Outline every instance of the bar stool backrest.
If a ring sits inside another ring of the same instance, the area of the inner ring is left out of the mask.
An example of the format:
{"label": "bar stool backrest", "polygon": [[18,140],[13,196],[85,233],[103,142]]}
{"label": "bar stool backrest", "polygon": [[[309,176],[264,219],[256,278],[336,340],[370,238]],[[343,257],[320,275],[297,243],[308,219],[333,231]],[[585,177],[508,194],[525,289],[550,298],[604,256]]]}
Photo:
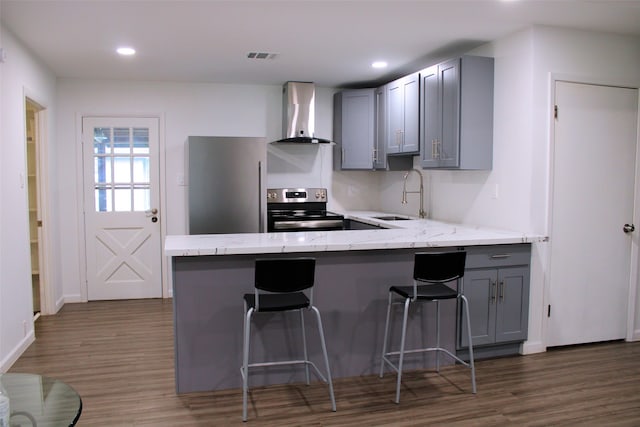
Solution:
{"label": "bar stool backrest", "polygon": [[255,288],[268,292],[283,293],[288,293],[301,291],[313,287],[315,278],[315,258],[303,257],[280,259],[276,258],[268,259],[257,259],[255,265]]}
{"label": "bar stool backrest", "polygon": [[454,252],[421,252],[415,254],[413,279],[418,282],[437,283],[446,283],[463,277],[466,259],[466,252],[462,251],[456,251]]}

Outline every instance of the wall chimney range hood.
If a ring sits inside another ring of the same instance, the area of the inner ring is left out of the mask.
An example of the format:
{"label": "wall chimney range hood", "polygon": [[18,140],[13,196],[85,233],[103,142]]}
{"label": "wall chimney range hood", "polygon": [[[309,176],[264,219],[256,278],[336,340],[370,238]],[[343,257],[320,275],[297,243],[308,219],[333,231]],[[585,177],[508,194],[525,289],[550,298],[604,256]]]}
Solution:
{"label": "wall chimney range hood", "polygon": [[304,144],[331,143],[329,139],[318,138],[314,136],[315,128],[315,87],[313,83],[309,82],[293,82],[289,81],[283,87],[283,138],[274,143],[299,143]]}

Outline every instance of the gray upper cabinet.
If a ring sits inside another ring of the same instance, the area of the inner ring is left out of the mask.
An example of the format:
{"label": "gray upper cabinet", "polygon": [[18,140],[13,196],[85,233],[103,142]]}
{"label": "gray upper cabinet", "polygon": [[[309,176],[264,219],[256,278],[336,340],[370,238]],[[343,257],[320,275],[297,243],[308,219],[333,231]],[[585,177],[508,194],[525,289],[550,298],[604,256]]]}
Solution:
{"label": "gray upper cabinet", "polygon": [[337,169],[374,169],[377,154],[375,145],[376,141],[376,98],[375,89],[344,90],[334,95],[334,140],[336,144],[334,154]]}
{"label": "gray upper cabinet", "polygon": [[387,107],[387,121],[386,154],[418,154],[420,150],[419,142],[419,106],[420,92],[419,88],[420,82],[418,73],[415,73],[396,80],[386,85]]}
{"label": "gray upper cabinet", "polygon": [[375,89],[374,95],[375,99],[375,130],[374,153],[373,165],[375,169],[386,169],[387,164],[386,159],[386,143],[387,121],[386,89],[384,86]]}
{"label": "gray upper cabinet", "polygon": [[386,159],[385,142],[387,117],[386,116],[386,96],[385,87],[374,89],[367,89],[345,90],[334,95],[334,140],[336,144],[334,152],[334,163],[335,169],[360,169],[369,170],[386,169]]}
{"label": "gray upper cabinet", "polygon": [[487,57],[464,56],[426,68],[421,71],[420,124],[421,164],[423,168],[471,169],[487,170],[492,169],[494,60]]}

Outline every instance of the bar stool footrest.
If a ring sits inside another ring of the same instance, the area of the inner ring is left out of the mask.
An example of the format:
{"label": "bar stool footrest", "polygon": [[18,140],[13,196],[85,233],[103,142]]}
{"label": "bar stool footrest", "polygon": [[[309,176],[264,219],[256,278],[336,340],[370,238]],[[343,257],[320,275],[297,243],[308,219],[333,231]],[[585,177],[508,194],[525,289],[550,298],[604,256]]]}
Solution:
{"label": "bar stool footrest", "polygon": [[[247,368],[262,367],[280,366],[299,365],[308,365],[313,368],[315,373],[324,383],[328,383],[327,379],[317,367],[314,362],[302,360],[292,360],[288,361],[261,362],[259,362],[248,364]],[[244,378],[245,374],[242,366],[240,369],[242,377]]]}
{"label": "bar stool footrest", "polygon": [[[452,353],[447,349],[438,347],[432,347],[428,348],[418,349],[405,350],[404,353],[405,355],[410,354],[422,353],[438,351],[443,352],[456,361],[465,366],[471,368],[470,363],[463,360],[456,355]],[[394,351],[385,353],[383,360],[389,365],[397,372],[398,370],[394,363],[387,356],[399,356],[401,351]]]}

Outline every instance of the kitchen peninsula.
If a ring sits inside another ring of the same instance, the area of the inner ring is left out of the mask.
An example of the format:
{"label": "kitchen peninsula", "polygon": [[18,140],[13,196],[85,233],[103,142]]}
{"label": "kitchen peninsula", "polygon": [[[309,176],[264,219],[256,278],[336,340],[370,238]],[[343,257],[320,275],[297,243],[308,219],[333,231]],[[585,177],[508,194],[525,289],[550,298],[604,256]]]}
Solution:
{"label": "kitchen peninsula", "polygon": [[[484,319],[471,318],[481,329],[477,342],[488,344],[488,355],[514,353],[526,337],[527,327],[530,244],[544,238],[520,233],[420,219],[382,221],[374,211],[345,213],[345,218],[378,227],[371,230],[167,236],[164,253],[172,259],[176,389],[178,393],[240,387],[241,342],[243,318],[242,294],[253,291],[253,270],[255,257],[314,256],[317,260],[314,302],[322,313],[333,378],[372,374],[378,371],[388,289],[390,285],[411,283],[414,252],[426,250],[467,250],[466,276],[478,282],[477,288],[466,281],[465,293],[472,292],[471,299],[478,297],[494,300],[497,308],[501,298],[518,296],[518,303]],[[297,318],[282,317],[279,321],[289,325],[285,334],[276,320],[262,324],[257,316],[259,337],[254,340],[252,357],[276,359],[298,354],[300,340]],[[445,345],[464,353],[465,344],[458,338],[456,302],[443,306],[442,340]],[[302,380],[297,374],[273,368],[252,375],[250,383],[254,385]],[[310,360],[318,360],[319,350],[312,323],[308,340]],[[407,368],[429,366],[430,360],[426,357],[407,362]],[[434,314],[428,310],[414,314],[428,323]],[[417,333],[407,337],[409,345],[423,339]],[[500,322],[506,319],[516,326],[505,328]],[[514,290],[508,288],[513,277]]]}

